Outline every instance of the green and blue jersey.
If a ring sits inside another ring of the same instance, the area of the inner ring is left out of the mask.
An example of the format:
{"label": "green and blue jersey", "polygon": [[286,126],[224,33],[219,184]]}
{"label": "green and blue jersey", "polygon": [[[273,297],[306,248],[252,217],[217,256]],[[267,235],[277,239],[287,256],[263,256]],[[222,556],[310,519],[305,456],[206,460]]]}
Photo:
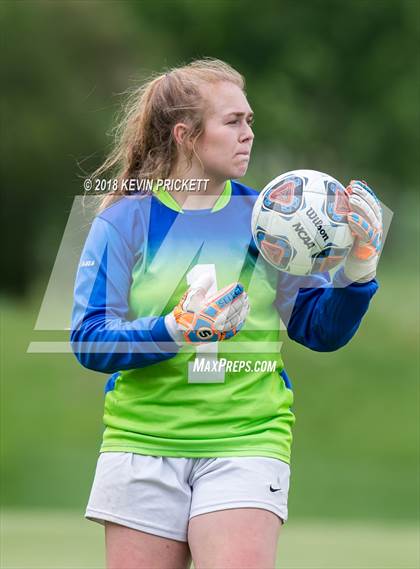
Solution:
{"label": "green and blue jersey", "polygon": [[[354,335],[378,285],[375,280],[364,284],[351,284],[340,269],[331,281],[328,272],[303,278],[276,271],[259,254],[251,233],[251,212],[259,192],[235,181],[229,182],[212,210],[182,210],[167,192],[123,197],[98,215],[94,220],[83,251],[76,279],[71,339],[74,352],[84,367],[113,375],[106,383],[104,420],[105,428],[101,451],[124,451],[150,455],[181,457],[256,456],[274,457],[289,462],[294,416],[292,411],[293,395],[280,353],[281,342],[285,335],[313,350],[330,351],[340,348]],[[201,270],[212,271],[217,289],[240,280],[248,294],[251,309],[243,328],[236,336],[226,341],[200,347],[187,346],[180,348],[173,342],[165,327],[164,316],[173,309],[184,292]],[[198,360],[214,363],[222,359],[230,364],[224,371],[210,372],[207,366],[196,367]],[[234,364],[246,360],[247,368],[239,372]],[[260,362],[276,363],[265,367]]]}

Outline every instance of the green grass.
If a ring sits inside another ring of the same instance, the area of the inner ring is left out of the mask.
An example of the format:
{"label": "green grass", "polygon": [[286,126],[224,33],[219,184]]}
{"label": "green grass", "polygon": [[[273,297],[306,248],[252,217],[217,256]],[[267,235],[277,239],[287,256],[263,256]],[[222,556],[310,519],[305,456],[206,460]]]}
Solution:
{"label": "green grass", "polygon": [[[295,396],[294,410],[297,417],[294,433],[290,498],[290,514],[297,519],[305,518],[373,523],[391,519],[400,522],[414,522],[418,516],[418,355],[418,325],[417,276],[396,268],[380,274],[381,287],[359,332],[349,345],[335,353],[323,354],[312,352],[290,341],[286,341],[282,351],[288,372],[293,381]],[[84,370],[72,355],[26,353],[30,340],[63,339],[63,333],[34,332],[33,328],[42,298],[41,291],[24,303],[3,302],[1,398],[1,484],[4,505],[11,508],[54,508],[83,509],[88,498],[102,432],[103,387],[107,375]]]}
{"label": "green grass", "polygon": [[[395,524],[391,519],[386,523],[328,522],[316,519],[312,521],[289,521],[283,528],[278,547],[277,567],[285,569],[415,569],[419,567],[418,548],[418,533],[415,524]],[[1,557],[1,569],[98,569],[104,566],[104,543],[102,526],[85,520],[80,512],[61,512],[10,510],[2,514]]]}
{"label": "green grass", "polygon": [[418,276],[397,269],[380,274],[380,288],[357,334],[348,345],[336,352],[323,354],[310,351],[289,340],[283,347],[283,356],[294,385],[296,424],[294,429],[293,474],[290,504],[299,515],[335,517],[340,513],[348,519],[373,518],[416,519],[419,513],[418,502],[419,493],[418,432],[419,421]]}

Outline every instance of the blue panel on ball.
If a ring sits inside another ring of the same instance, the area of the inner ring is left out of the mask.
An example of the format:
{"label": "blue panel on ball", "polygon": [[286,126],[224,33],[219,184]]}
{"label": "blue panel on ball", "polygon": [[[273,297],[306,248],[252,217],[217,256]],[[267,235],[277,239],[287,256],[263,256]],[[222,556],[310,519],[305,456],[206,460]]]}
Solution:
{"label": "blue panel on ball", "polygon": [[271,188],[267,192],[264,198],[263,203],[264,207],[281,214],[288,215],[294,214],[302,205],[304,181],[303,179],[297,176],[287,176],[279,181]]}
{"label": "blue panel on ball", "polygon": [[287,269],[291,261],[295,255],[295,252],[286,236],[278,237],[265,234],[261,231],[262,237],[259,241],[259,247],[265,259],[278,269],[283,270]]}
{"label": "blue panel on ball", "polygon": [[333,268],[339,264],[347,255],[351,247],[341,248],[332,246],[328,246],[321,251],[316,254],[312,256],[313,262],[311,272],[312,274],[331,270]]}
{"label": "blue panel on ball", "polygon": [[328,216],[334,223],[343,224],[347,224],[347,215],[349,211],[348,201],[343,186],[340,185],[333,181],[326,182],[327,195],[327,199],[325,207],[325,211]]}

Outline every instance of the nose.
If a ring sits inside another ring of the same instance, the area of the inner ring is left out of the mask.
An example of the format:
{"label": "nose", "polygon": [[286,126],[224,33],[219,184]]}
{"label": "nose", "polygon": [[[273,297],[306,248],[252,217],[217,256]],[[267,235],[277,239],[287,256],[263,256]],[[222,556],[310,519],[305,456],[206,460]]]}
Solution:
{"label": "nose", "polygon": [[245,123],[245,128],[241,131],[240,142],[244,142],[250,140],[252,141],[254,138],[254,134],[251,126],[247,123]]}

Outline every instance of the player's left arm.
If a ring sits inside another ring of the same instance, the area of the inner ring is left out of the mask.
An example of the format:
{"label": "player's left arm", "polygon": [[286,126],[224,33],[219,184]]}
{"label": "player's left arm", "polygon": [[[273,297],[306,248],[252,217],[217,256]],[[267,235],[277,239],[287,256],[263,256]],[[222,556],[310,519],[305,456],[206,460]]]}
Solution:
{"label": "player's left arm", "polygon": [[313,350],[325,352],[337,350],[349,342],[359,327],[362,319],[368,308],[371,299],[378,289],[376,278],[366,283],[352,283],[348,279],[341,268],[336,274],[332,283],[327,273],[309,277],[294,277],[283,273],[279,279],[277,296],[275,304],[287,328],[288,337]]}
{"label": "player's left arm", "polygon": [[307,277],[297,277],[279,272],[279,277],[275,304],[286,326],[289,337],[313,350],[320,351],[334,351],[345,345],[354,336],[369,305],[371,299],[378,289],[378,283],[375,277],[382,237],[382,216],[379,201],[364,181],[352,181],[346,190],[349,200],[350,211],[348,215],[349,225],[355,237],[355,242],[343,268],[336,273],[332,283],[328,272]]}

